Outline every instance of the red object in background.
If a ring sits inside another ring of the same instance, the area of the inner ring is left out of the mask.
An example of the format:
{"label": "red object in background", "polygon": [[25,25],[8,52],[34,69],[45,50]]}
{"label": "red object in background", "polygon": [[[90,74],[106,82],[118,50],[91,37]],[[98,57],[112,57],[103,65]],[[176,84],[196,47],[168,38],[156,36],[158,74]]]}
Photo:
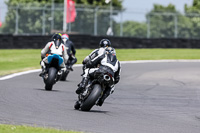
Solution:
{"label": "red object in background", "polygon": [[1,8],[0,11],[0,28],[2,26],[1,17]]}
{"label": "red object in background", "polygon": [[67,0],[67,13],[66,22],[69,23],[74,22],[76,17],[76,15],[75,2],[72,0]]}

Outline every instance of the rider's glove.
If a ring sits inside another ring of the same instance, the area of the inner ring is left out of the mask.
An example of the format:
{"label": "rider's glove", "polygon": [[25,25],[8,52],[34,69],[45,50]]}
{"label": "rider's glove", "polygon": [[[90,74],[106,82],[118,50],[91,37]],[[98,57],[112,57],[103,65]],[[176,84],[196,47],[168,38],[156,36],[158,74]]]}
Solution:
{"label": "rider's glove", "polygon": [[82,62],[83,65],[86,64],[84,60]]}

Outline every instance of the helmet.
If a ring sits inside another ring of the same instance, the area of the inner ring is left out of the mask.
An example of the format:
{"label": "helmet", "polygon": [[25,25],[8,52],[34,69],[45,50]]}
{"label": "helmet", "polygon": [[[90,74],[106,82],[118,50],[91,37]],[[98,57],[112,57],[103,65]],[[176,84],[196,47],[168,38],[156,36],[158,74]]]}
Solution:
{"label": "helmet", "polygon": [[68,40],[69,39],[69,35],[67,34],[62,34],[62,39],[64,39]]}
{"label": "helmet", "polygon": [[60,33],[55,33],[52,37],[53,40],[56,47],[57,49],[61,44],[62,40],[61,36],[63,35]]}
{"label": "helmet", "polygon": [[102,39],[99,44],[99,47],[111,47],[111,42],[107,39]]}
{"label": "helmet", "polygon": [[53,41],[60,39],[61,39],[62,34],[60,33],[55,33],[52,37]]}
{"label": "helmet", "polygon": [[65,45],[66,45],[66,43],[69,39],[69,35],[65,34],[62,35],[62,40]]}

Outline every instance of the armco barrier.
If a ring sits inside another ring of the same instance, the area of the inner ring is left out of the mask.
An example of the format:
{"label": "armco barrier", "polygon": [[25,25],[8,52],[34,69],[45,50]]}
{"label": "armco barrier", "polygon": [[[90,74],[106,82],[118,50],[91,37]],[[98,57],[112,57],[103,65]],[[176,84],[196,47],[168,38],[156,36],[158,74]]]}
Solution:
{"label": "armco barrier", "polygon": [[[97,48],[100,40],[104,38],[108,38],[111,42],[113,47],[118,48],[200,48],[200,39],[161,39],[163,38],[157,39],[136,38],[126,37],[119,37],[101,36],[81,35],[70,35],[70,39],[74,42],[76,48],[88,48],[92,49]],[[47,42],[51,39],[51,35],[46,36],[32,35],[0,35],[0,49],[40,49],[44,47]]]}

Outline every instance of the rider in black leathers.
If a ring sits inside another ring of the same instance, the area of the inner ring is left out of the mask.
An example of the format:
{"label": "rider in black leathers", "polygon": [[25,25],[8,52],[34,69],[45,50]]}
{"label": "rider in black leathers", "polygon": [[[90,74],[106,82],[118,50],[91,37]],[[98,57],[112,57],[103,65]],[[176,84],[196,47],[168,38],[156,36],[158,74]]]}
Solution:
{"label": "rider in black leathers", "polygon": [[74,45],[74,43],[70,40],[69,39],[69,35],[65,34],[63,34],[62,37],[63,42],[66,47],[67,51],[67,53],[69,57],[68,61],[66,65],[67,65],[67,69],[71,70],[72,71],[73,71],[72,66],[77,62],[77,58],[75,57],[76,51]]}
{"label": "rider in black leathers", "polygon": [[[81,82],[78,86],[78,88],[76,91],[77,95],[78,94],[82,93],[86,86],[88,82],[89,78],[93,78],[95,75],[95,74],[103,72],[109,72],[114,77],[115,81],[114,85],[118,83],[120,79],[120,75],[121,67],[119,62],[116,57],[116,53],[114,49],[114,48],[111,47],[111,42],[107,39],[102,39],[100,42],[100,47],[99,49],[95,49],[92,53],[83,60],[84,69],[83,78]],[[105,89],[106,92],[103,93],[103,95],[97,104],[97,105],[102,106],[102,105],[104,101],[114,90],[114,86],[110,87]]]}

